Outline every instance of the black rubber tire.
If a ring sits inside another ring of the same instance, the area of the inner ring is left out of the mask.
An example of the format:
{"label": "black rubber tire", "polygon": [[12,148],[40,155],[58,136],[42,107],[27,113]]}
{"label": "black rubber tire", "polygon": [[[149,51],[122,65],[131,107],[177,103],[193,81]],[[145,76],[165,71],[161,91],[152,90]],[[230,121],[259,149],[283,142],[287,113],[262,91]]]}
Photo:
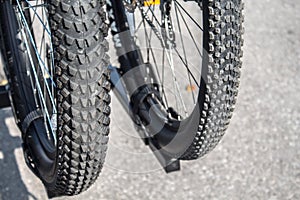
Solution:
{"label": "black rubber tire", "polygon": [[[158,148],[161,148],[164,153],[174,158],[184,160],[192,160],[201,157],[209,152],[217,145],[224,134],[227,128],[233,112],[237,97],[239,84],[242,52],[241,48],[243,44],[242,36],[243,30],[242,24],[243,20],[243,13],[242,15],[243,5],[242,0],[202,0],[203,20],[203,62],[201,83],[198,96],[198,106],[190,116],[181,123],[181,133],[176,128],[172,129],[165,124],[162,130],[158,132],[155,127],[148,127],[146,136],[152,136],[151,130],[157,134],[151,139],[156,141]],[[112,7],[108,6],[109,11],[113,16],[109,16],[112,24],[117,15],[113,11]],[[116,26],[117,23],[113,23],[112,34],[118,34]],[[121,41],[123,45],[126,45],[126,41]],[[148,108],[140,108],[145,110]]]}
{"label": "black rubber tire", "polygon": [[[50,198],[65,195],[76,195],[89,188],[96,180],[103,166],[107,148],[110,119],[110,93],[110,87],[108,65],[109,65],[108,46],[106,39],[108,26],[105,22],[104,1],[92,0],[49,0],[49,17],[51,26],[53,46],[55,53],[55,74],[57,105],[57,144],[52,151],[46,148],[40,137],[46,129],[40,121],[36,120],[29,128],[27,134],[22,133],[25,158],[33,171],[43,182]],[[12,103],[17,123],[20,129],[25,117],[36,108],[30,83],[26,74],[26,69],[29,65],[28,56],[24,51],[24,41],[15,39],[20,30],[13,15],[13,7],[10,3],[6,2],[0,4],[1,25],[4,45],[2,50],[7,64],[9,80],[11,87]],[[50,165],[43,168],[43,161]],[[28,155],[32,160],[28,162]],[[48,166],[48,171],[44,170]]]}
{"label": "black rubber tire", "polygon": [[181,157],[182,160],[192,160],[203,156],[212,150],[219,142],[227,129],[235,107],[239,84],[242,52],[243,38],[242,40],[243,28],[242,24],[244,19],[242,12],[244,5],[241,0],[203,0],[203,9],[208,9],[208,25],[210,26],[204,28],[209,32],[208,45],[209,45],[207,50],[208,54],[207,79],[205,99],[198,131],[191,145]]}

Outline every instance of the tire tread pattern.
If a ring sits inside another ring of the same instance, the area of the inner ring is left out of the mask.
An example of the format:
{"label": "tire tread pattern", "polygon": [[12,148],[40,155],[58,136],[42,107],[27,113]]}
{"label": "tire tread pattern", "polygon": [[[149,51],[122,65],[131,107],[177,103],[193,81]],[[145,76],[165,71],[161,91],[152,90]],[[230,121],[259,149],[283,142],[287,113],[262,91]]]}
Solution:
{"label": "tire tread pattern", "polygon": [[242,33],[243,35],[243,23],[244,19],[242,11],[244,5],[241,0],[208,0],[209,22],[209,35],[208,64],[207,89],[207,93],[205,96],[205,100],[197,133],[191,145],[181,157],[182,160],[191,160],[199,158],[211,151],[217,145],[224,134],[234,111],[239,84],[242,52],[241,48],[243,45]]}
{"label": "tire tread pattern", "polygon": [[108,26],[105,22],[106,15],[103,9],[104,1],[94,0],[50,0],[50,21],[52,32],[52,39],[55,52],[57,94],[58,120],[58,146],[57,175],[55,181],[51,183],[44,182],[48,192],[49,197],[53,197],[65,195],[76,195],[88,189],[96,180],[103,166],[107,148],[110,119],[109,117],[110,113],[110,87],[108,66],[109,64],[109,58],[106,53],[108,50],[108,42],[104,39],[107,35]]}

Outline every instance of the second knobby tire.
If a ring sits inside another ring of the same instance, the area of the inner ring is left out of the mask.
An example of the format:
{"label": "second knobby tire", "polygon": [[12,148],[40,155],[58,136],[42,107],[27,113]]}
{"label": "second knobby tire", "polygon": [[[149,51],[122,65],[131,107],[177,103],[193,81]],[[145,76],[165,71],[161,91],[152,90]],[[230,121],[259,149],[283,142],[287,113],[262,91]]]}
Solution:
{"label": "second knobby tire", "polygon": [[203,0],[203,6],[206,22],[206,27],[204,27],[207,35],[206,41],[207,61],[207,79],[205,100],[198,130],[193,142],[181,157],[182,160],[192,160],[203,156],[216,147],[227,129],[234,110],[237,98],[239,84],[242,64],[242,49],[243,41],[242,37],[243,31],[243,22],[244,18],[242,13],[244,4],[243,4],[242,0]]}
{"label": "second knobby tire", "polygon": [[[233,113],[237,97],[239,84],[242,52],[243,14],[242,15],[243,5],[242,0],[214,0],[184,1],[172,0],[170,1],[161,1],[160,5],[151,4],[146,5],[139,2],[135,5],[127,3],[123,7],[112,4],[107,6],[111,24],[111,29],[114,37],[116,51],[120,61],[120,70],[129,80],[123,79],[131,97],[135,117],[134,121],[143,133],[145,138],[149,138],[159,151],[171,158],[186,160],[191,160],[199,158],[207,154],[219,143],[227,128]],[[139,67],[144,73],[145,80],[134,81],[130,80],[130,72],[135,67]],[[128,67],[129,62],[132,67]]]}
{"label": "second knobby tire", "polygon": [[[26,33],[25,23],[31,24],[32,19],[25,9],[30,9],[30,4],[18,1],[17,5],[8,2],[0,3],[1,18],[6,20],[1,20],[2,32],[4,46],[3,51],[5,60],[8,65],[8,75],[11,88],[12,103],[17,123],[22,132],[25,160],[34,173],[40,178],[47,190],[49,198],[66,195],[76,195],[88,189],[96,180],[103,166],[107,148],[110,118],[109,72],[107,68],[109,63],[108,50],[108,43],[105,38],[107,34],[107,27],[105,23],[104,0],[49,0],[46,9],[51,30],[55,72],[52,78],[56,84],[53,94],[57,111],[55,119],[57,118],[56,127],[56,144],[54,144],[54,138],[47,140],[47,132],[45,126],[44,118],[39,116],[43,109],[36,111],[42,103],[38,102],[33,89],[36,85],[29,81],[35,80],[31,76],[32,71],[29,67],[32,61],[36,66],[41,62],[33,48],[32,39],[28,36],[41,34],[33,27],[30,33]],[[37,74],[41,80],[45,79],[39,70]],[[35,19],[42,20],[43,18],[36,15]],[[46,105],[50,104],[45,97]],[[24,11],[24,15],[17,14]]]}

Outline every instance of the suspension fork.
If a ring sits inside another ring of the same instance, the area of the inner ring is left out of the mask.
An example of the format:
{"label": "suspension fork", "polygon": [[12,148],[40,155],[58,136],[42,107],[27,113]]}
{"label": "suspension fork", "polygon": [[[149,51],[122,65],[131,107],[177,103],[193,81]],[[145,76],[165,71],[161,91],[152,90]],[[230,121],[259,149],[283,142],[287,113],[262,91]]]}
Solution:
{"label": "suspension fork", "polygon": [[[112,0],[107,4],[111,7],[109,11],[110,16],[113,20],[113,22],[111,18],[111,30],[113,37],[115,47],[120,65],[121,65],[119,70],[121,75],[126,74],[125,84],[129,94],[133,94],[139,87],[145,84],[144,77],[146,76],[146,72],[143,67],[139,66],[144,63],[141,52],[138,46],[135,44],[133,36],[134,34],[134,18],[132,13],[126,14],[126,10],[122,0]],[[129,17],[130,21],[126,18]],[[132,16],[128,16],[131,14]]]}
{"label": "suspension fork", "polygon": [[[140,114],[137,120],[136,118],[141,105],[146,99],[149,95],[154,95],[159,98],[160,96],[158,89],[159,88],[155,89],[154,85],[159,85],[157,79],[150,63],[144,63],[141,51],[134,40],[135,31],[134,18],[134,13],[127,10],[124,5],[122,0],[112,0],[112,2],[108,2],[108,6],[110,16],[111,22],[111,29],[113,37],[114,43],[117,53],[118,59],[120,64],[119,75],[121,75],[124,83],[123,88],[127,91],[125,91],[130,98],[127,102],[129,101],[129,105],[132,112],[130,116],[134,116],[134,121],[138,124],[140,124],[140,117],[146,119],[147,123],[149,120],[148,113],[144,113],[142,117]],[[144,78],[150,76],[155,82],[151,83]],[[113,86],[117,85],[114,82]],[[124,94],[124,91],[120,92]]]}

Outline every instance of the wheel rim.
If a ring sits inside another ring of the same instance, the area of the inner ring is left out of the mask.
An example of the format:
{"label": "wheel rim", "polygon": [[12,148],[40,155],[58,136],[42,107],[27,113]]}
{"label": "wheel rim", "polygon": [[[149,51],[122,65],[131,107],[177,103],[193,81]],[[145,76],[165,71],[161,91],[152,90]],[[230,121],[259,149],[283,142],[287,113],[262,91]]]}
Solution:
{"label": "wheel rim", "polygon": [[32,122],[32,124],[25,133],[24,142],[26,148],[24,149],[26,161],[30,168],[45,180],[52,181],[55,166],[57,142],[57,134],[56,136],[57,124],[56,90],[55,79],[54,59],[51,34],[48,18],[47,3],[41,0],[31,1],[23,1],[17,0],[14,8],[19,30],[20,38],[22,38],[24,51],[27,53],[25,60],[28,64],[26,66],[26,81],[30,86],[32,90],[26,89],[26,95],[32,95],[34,100],[33,107],[35,107],[30,109],[41,112],[43,116]]}

